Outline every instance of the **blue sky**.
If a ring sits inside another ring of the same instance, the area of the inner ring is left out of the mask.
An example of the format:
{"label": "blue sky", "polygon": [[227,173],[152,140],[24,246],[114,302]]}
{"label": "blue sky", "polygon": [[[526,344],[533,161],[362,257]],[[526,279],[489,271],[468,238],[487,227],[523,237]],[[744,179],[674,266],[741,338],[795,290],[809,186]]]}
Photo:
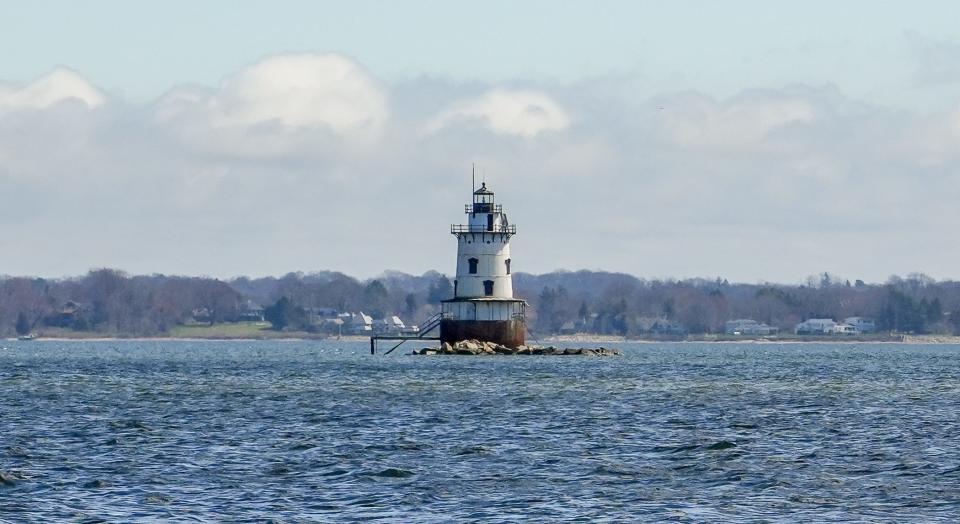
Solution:
{"label": "blue sky", "polygon": [[191,1],[143,2],[113,1],[67,2],[34,1],[11,3],[4,8],[0,45],[7,49],[1,73],[7,81],[26,82],[61,64],[81,71],[97,85],[138,100],[159,96],[173,84],[196,82],[215,85],[223,76],[266,56],[283,52],[333,51],[352,56],[387,82],[431,75],[460,80],[505,81],[518,80],[576,82],[596,76],[634,76],[640,95],[657,90],[697,89],[722,98],[748,87],[771,87],[793,82],[837,84],[845,93],[881,103],[920,107],[953,102],[936,93],[931,100],[918,100],[914,39],[956,43],[957,7],[952,1],[890,2],[649,1],[567,2],[547,1],[505,2],[368,2],[275,1],[271,2]]}
{"label": "blue sky", "polygon": [[163,272],[221,276],[279,274],[294,270],[334,269],[369,277],[384,269],[452,271],[454,246],[445,228],[459,219],[470,164],[476,161],[521,229],[514,246],[517,270],[610,269],[648,277],[722,276],[731,280],[796,282],[821,271],[878,282],[893,273],[926,272],[938,278],[960,278],[960,248],[951,244],[960,189],[960,7],[951,2],[419,2],[36,2],[6,3],[0,17],[0,177],[0,250],[22,254],[5,261],[0,273],[61,276],[109,265],[137,273]]}

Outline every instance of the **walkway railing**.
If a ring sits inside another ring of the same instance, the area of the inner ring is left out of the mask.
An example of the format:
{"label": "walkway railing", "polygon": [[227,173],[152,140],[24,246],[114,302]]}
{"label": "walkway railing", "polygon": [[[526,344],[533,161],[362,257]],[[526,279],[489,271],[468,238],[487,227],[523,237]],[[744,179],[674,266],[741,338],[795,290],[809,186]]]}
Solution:
{"label": "walkway railing", "polygon": [[451,233],[455,234],[474,233],[493,233],[516,234],[516,226],[512,224],[508,225],[495,226],[491,228],[481,225],[469,225],[455,224],[451,226]]}
{"label": "walkway railing", "polygon": [[502,213],[502,205],[498,204],[465,204],[465,213]]}

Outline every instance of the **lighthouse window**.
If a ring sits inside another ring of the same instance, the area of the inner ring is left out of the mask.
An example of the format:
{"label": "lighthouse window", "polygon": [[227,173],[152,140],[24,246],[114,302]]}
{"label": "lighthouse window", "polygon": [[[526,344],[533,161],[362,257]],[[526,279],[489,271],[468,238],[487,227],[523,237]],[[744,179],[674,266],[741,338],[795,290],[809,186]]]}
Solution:
{"label": "lighthouse window", "polygon": [[506,274],[508,274],[508,276],[511,272],[511,259],[507,259],[505,260],[506,270]]}
{"label": "lighthouse window", "polygon": [[484,287],[484,291],[486,296],[490,296],[493,295],[494,281],[490,280],[485,280],[483,283]]}
{"label": "lighthouse window", "polygon": [[470,258],[469,260],[468,258],[469,269],[469,273],[472,274],[476,274],[478,270],[478,259],[476,258]]}

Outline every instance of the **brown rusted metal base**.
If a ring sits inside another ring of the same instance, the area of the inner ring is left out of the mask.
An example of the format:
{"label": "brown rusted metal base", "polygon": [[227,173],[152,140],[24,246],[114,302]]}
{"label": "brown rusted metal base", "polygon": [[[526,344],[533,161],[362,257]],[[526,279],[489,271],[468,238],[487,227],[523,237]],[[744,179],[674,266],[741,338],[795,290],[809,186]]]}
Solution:
{"label": "brown rusted metal base", "polygon": [[493,321],[474,321],[443,319],[440,325],[440,337],[441,343],[445,342],[453,344],[459,341],[474,339],[481,341],[491,342],[512,348],[516,348],[525,344],[525,325],[523,321],[519,320]]}

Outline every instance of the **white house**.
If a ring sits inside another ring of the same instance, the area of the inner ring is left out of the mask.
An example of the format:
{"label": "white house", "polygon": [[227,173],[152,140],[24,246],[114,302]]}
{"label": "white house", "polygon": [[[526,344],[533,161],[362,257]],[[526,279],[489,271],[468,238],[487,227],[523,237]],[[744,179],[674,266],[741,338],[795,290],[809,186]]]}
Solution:
{"label": "white house", "polygon": [[834,333],[835,328],[837,324],[833,319],[809,319],[796,325],[795,333],[801,335],[821,335]]}
{"label": "white house", "polygon": [[352,318],[350,324],[350,331],[355,334],[362,334],[371,333],[373,330],[373,320],[371,316],[365,315],[362,311],[357,314],[352,315]]}
{"label": "white house", "polygon": [[846,323],[839,323],[834,326],[833,332],[834,334],[849,335],[853,335],[860,334],[860,331],[854,326],[850,324]]}
{"label": "white house", "polygon": [[861,317],[850,317],[843,322],[852,326],[857,329],[860,333],[871,333],[876,332],[877,328],[874,320],[872,319]]}
{"label": "white house", "polygon": [[374,326],[374,331],[380,334],[399,333],[404,331],[406,327],[400,318],[394,315],[395,316],[389,316],[383,319],[375,321]]}

